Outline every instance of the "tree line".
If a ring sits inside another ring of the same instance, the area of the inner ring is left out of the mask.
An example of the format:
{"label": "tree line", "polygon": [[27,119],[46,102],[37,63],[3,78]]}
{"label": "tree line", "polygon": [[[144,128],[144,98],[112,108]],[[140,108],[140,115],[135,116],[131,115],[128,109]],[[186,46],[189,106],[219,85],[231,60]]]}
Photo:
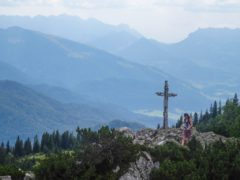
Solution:
{"label": "tree line", "polygon": [[20,157],[31,154],[39,153],[41,152],[46,153],[53,152],[57,152],[62,150],[71,149],[77,144],[78,140],[78,136],[74,136],[73,134],[68,131],[61,133],[58,130],[51,133],[46,132],[42,134],[41,138],[39,139],[37,135],[34,138],[33,143],[30,138],[25,139],[27,140],[23,140],[18,136],[15,142],[15,146],[11,146],[9,140],[5,145],[2,141],[0,148],[0,164],[4,162],[8,155],[9,156],[13,156],[17,158]]}
{"label": "tree line", "polygon": [[[197,129],[198,130],[202,132],[212,131],[218,134],[228,137],[232,136],[235,137],[240,137],[240,109],[238,95],[235,93],[234,97],[230,99],[227,99],[223,107],[221,101],[217,102],[218,101],[213,101],[215,102],[209,106],[211,107],[204,112],[191,114],[193,120],[193,124]],[[181,116],[179,120],[177,121],[176,126],[178,128],[180,127],[183,121],[183,117]]]}

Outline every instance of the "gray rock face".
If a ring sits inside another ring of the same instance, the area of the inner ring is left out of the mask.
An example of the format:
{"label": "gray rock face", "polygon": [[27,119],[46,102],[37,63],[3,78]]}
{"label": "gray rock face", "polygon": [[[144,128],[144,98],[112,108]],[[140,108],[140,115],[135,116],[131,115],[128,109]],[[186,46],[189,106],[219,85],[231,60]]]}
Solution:
{"label": "gray rock face", "polygon": [[0,176],[0,180],[11,180],[11,176]]}
{"label": "gray rock face", "polygon": [[178,144],[179,144],[181,138],[182,130],[180,129],[172,128],[170,129],[156,129],[158,130],[150,129],[143,129],[137,132],[133,141],[134,144],[138,144],[145,145],[151,147],[155,146],[156,145],[162,145],[168,142],[174,142]]}
{"label": "gray rock face", "polygon": [[27,172],[25,175],[24,180],[34,180],[35,179],[35,175],[31,172]]}
{"label": "gray rock face", "polygon": [[118,131],[123,133],[124,135],[124,136],[128,137],[135,138],[135,134],[130,128],[126,127],[122,127],[122,128],[117,129]]}
{"label": "gray rock face", "polygon": [[[179,128],[159,129],[143,129],[135,133],[130,130],[131,129],[122,128],[121,130],[126,136],[134,138],[133,139],[133,143],[136,144],[147,145],[145,146],[152,147],[158,145],[163,145],[168,142],[173,142],[180,145],[180,141],[182,137],[182,134],[183,130]],[[195,128],[193,128],[192,133],[192,137],[195,136],[197,140],[201,143],[204,148],[207,143],[207,145],[220,140],[221,139],[224,143],[227,139],[231,139],[211,132],[206,132],[202,133],[198,132]]]}
{"label": "gray rock face", "polygon": [[119,180],[148,180],[151,172],[153,168],[159,168],[159,163],[154,163],[150,155],[146,152],[142,152],[142,154],[136,162],[130,164],[130,167],[126,173],[122,176],[121,176]]}

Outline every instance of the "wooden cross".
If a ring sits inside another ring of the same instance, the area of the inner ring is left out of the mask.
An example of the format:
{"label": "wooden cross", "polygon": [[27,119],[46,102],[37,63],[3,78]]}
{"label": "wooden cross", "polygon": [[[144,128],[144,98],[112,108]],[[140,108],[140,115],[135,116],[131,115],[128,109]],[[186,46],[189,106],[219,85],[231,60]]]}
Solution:
{"label": "wooden cross", "polygon": [[164,109],[163,114],[164,119],[163,120],[163,127],[164,129],[168,128],[168,97],[174,97],[178,95],[174,93],[169,93],[168,81],[165,81],[164,92],[157,92],[155,93],[159,96],[163,96],[164,98],[163,105]]}

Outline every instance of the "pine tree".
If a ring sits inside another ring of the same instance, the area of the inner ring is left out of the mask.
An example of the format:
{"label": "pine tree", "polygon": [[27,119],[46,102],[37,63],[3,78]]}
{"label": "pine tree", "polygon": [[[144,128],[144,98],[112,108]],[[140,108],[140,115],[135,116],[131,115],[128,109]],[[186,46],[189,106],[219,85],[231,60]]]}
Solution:
{"label": "pine tree", "polygon": [[50,148],[50,135],[46,132],[44,133],[43,133],[41,141],[41,151],[44,152],[49,152],[50,150],[49,146]]}
{"label": "pine tree", "polygon": [[61,148],[63,149],[67,149],[69,146],[69,141],[68,143],[69,139],[69,133],[70,132],[66,131],[62,134],[61,141]]}
{"label": "pine tree", "polygon": [[213,105],[211,104],[209,112],[210,117],[213,117]]}
{"label": "pine tree", "polygon": [[199,118],[198,120],[198,115],[195,111],[193,119],[193,126],[196,126],[198,124]]}
{"label": "pine tree", "polygon": [[222,113],[222,105],[221,101],[219,101],[218,110],[218,115],[221,115]]}
{"label": "pine tree", "polygon": [[23,155],[23,142],[20,138],[19,136],[18,136],[16,141],[14,151],[14,155],[18,157]]}
{"label": "pine tree", "polygon": [[199,116],[199,121],[200,123],[203,119],[203,114],[201,109],[200,118]]}
{"label": "pine tree", "polygon": [[32,146],[30,138],[29,138],[25,141],[24,146],[24,154],[26,154],[27,155],[32,153]]}
{"label": "pine tree", "polygon": [[213,108],[212,117],[215,118],[217,116],[218,112],[217,102],[215,100],[214,102]]}
{"label": "pine tree", "polygon": [[1,144],[1,148],[3,148],[4,150],[5,146],[3,141]]}
{"label": "pine tree", "polygon": [[235,93],[233,100],[234,105],[238,106],[239,101],[238,98],[237,93]]}
{"label": "pine tree", "polygon": [[57,148],[59,148],[60,147],[61,139],[59,131],[57,130],[54,134],[54,138],[53,136],[54,140],[54,143]]}
{"label": "pine tree", "polygon": [[40,151],[40,146],[37,134],[34,138],[33,151],[35,153],[41,152]]}
{"label": "pine tree", "polygon": [[2,147],[2,144],[0,147],[0,165],[4,163],[5,162],[6,154],[6,149]]}
{"label": "pine tree", "polygon": [[6,152],[9,153],[11,152],[10,142],[8,141],[7,140],[6,148]]}

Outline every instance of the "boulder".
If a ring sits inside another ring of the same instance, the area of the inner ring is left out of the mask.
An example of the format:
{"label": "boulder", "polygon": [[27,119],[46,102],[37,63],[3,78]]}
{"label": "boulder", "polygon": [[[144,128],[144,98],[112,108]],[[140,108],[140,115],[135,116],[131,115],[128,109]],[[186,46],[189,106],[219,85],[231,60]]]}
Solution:
{"label": "boulder", "polygon": [[130,163],[130,167],[129,168],[125,174],[121,176],[119,180],[147,180],[150,178],[150,174],[153,168],[159,168],[159,162],[154,163],[152,159],[150,154],[146,152],[142,152],[142,153],[138,160],[135,162]]}

